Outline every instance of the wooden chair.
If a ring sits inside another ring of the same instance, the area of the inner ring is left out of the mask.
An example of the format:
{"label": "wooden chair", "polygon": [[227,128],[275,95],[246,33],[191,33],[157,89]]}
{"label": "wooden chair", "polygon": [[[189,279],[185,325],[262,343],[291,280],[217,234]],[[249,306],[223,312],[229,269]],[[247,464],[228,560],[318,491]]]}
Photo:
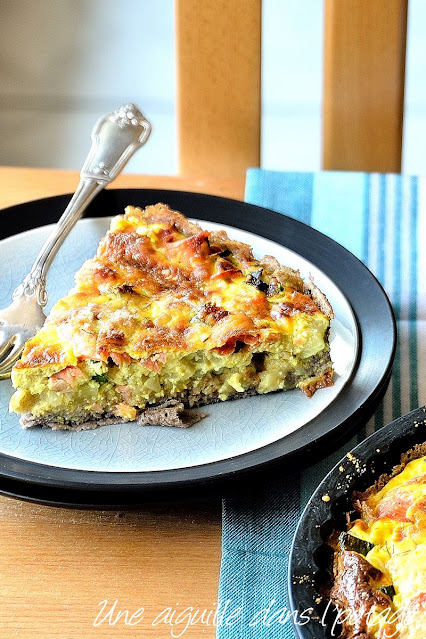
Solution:
{"label": "wooden chair", "polygon": [[[261,0],[175,0],[178,71],[178,116],[180,172],[185,175],[242,176],[248,166],[258,166],[260,161],[261,65]],[[322,164],[324,169],[399,172],[401,168],[405,51],[408,0],[325,0],[324,88],[322,126],[323,147]]]}

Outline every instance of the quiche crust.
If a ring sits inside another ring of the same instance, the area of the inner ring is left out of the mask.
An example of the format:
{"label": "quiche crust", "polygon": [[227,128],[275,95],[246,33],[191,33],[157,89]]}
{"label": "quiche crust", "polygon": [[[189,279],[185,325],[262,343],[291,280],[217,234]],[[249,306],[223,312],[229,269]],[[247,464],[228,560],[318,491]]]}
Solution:
{"label": "quiche crust", "polygon": [[113,218],[110,229],[100,243],[95,257],[86,261],[76,275],[74,288],[53,307],[42,329],[27,343],[22,356],[13,369],[12,381],[16,390],[11,400],[10,409],[22,415],[21,423],[24,427],[39,425],[63,429],[90,428],[103,423],[138,420],[143,424],[155,419],[161,424],[183,426],[195,420],[186,413],[188,408],[249,395],[299,387],[310,397],[316,390],[333,384],[333,370],[329,352],[328,335],[333,312],[327,300],[310,279],[304,282],[297,271],[282,266],[270,255],[256,261],[249,246],[230,239],[224,231],[208,232],[162,203],[144,208],[127,207],[125,214]]}

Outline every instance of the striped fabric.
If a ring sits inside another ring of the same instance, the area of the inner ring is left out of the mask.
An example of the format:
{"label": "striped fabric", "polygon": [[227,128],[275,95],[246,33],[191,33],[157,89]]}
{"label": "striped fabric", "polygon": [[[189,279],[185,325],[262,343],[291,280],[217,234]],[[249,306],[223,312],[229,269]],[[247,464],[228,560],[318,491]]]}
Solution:
{"label": "striped fabric", "polygon": [[288,554],[298,517],[312,492],[324,476],[350,448],[380,427],[426,402],[426,179],[401,175],[330,172],[308,173],[285,173],[252,169],[247,174],[246,201],[278,211],[312,226],[342,244],[364,262],[382,283],[395,309],[399,336],[392,378],[385,397],[374,416],[362,431],[345,446],[325,460],[299,474],[285,475],[284,468],[282,478],[261,487],[258,495],[240,499],[225,499],[223,506],[223,526],[222,557],[218,603],[219,609],[217,639],[294,639],[286,598]]}

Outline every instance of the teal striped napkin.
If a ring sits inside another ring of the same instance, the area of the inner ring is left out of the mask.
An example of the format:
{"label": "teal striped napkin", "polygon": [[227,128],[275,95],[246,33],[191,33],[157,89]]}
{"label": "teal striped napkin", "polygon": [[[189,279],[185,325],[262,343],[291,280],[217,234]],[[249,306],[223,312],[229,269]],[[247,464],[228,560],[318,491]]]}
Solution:
{"label": "teal striped napkin", "polygon": [[395,309],[399,334],[396,357],[391,381],[385,397],[374,416],[362,431],[344,447],[325,460],[302,472],[285,475],[285,468],[281,477],[262,486],[255,496],[224,500],[222,554],[218,603],[219,608],[217,639],[291,639],[295,637],[288,611],[287,592],[288,554],[297,521],[307,500],[320,481],[345,453],[364,437],[400,415],[426,403],[426,179],[401,175],[333,172],[303,173],[287,173],[250,169],[247,174],[246,201],[280,212],[312,226],[342,244],[364,262],[382,283]]}

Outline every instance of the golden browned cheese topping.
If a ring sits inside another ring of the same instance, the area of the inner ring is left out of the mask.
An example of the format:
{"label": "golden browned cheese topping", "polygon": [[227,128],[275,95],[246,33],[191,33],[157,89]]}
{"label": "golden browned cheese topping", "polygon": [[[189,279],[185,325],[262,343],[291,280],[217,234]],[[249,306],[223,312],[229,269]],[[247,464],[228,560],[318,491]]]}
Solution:
{"label": "golden browned cheese topping", "polygon": [[87,359],[102,361],[122,355],[135,359],[170,350],[195,351],[199,349],[215,349],[224,354],[233,352],[238,341],[248,344],[266,341],[273,342],[292,332],[298,315],[326,317],[304,290],[303,282],[296,272],[284,268],[279,279],[272,275],[275,261],[256,261],[247,245],[231,241],[224,232],[208,232],[160,203],[144,210],[129,206],[124,214],[114,218],[109,231],[99,245],[96,257],[87,261],[76,275],[75,288],[54,306],[44,327],[26,346],[23,356],[15,368],[38,367],[55,363],[72,364]]}

